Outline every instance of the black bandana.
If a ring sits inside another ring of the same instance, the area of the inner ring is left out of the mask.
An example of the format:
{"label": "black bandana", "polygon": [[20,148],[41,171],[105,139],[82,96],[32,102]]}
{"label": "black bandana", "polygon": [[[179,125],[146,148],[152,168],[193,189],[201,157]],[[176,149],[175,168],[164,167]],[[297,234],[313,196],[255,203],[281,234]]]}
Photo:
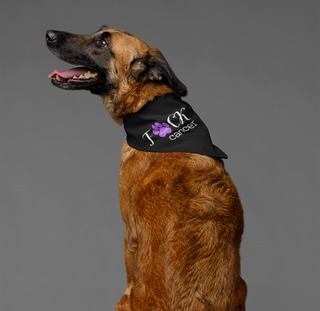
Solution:
{"label": "black bandana", "polygon": [[137,113],[127,114],[124,118],[124,128],[127,134],[127,142],[130,147],[138,150],[150,152],[179,152],[194,153],[204,155],[215,158],[223,158],[227,159],[228,157],[225,153],[212,143],[208,129],[191,107],[190,105],[174,94],[167,94],[163,97],[159,96],[147,103]]}

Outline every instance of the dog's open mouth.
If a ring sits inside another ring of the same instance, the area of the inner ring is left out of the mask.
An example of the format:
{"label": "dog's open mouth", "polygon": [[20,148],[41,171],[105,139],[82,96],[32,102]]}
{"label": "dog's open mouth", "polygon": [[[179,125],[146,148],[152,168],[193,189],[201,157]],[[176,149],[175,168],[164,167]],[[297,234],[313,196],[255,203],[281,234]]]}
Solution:
{"label": "dog's open mouth", "polygon": [[72,68],[68,70],[54,70],[48,77],[52,78],[52,83],[56,86],[65,89],[88,89],[92,86],[96,85],[100,79],[100,74],[92,69],[85,67],[78,67],[76,68]]}

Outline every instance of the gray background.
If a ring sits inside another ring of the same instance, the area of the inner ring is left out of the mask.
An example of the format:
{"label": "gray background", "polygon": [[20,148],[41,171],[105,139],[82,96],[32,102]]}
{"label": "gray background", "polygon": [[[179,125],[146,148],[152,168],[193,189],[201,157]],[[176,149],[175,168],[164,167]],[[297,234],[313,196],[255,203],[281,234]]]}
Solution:
{"label": "gray background", "polygon": [[189,89],[189,95],[185,100],[191,104],[209,127],[214,142],[230,156],[225,164],[239,191],[245,214],[245,230],[241,251],[243,277],[248,285],[247,311],[296,310],[317,310],[319,290],[319,199],[318,54],[318,1],[275,0],[255,1],[63,1],[19,1],[3,0],[1,6],[1,305],[1,311],[112,310],[126,288],[123,249],[124,227],[118,205],[118,172],[121,146],[125,138],[124,130],[113,122],[98,97],[84,91],[63,91],[52,86],[47,75],[55,69],[67,69],[71,66],[58,60],[46,49],[44,37],[46,29],[65,30],[82,34],[95,32],[103,24],[129,31],[162,51],[178,76]]}

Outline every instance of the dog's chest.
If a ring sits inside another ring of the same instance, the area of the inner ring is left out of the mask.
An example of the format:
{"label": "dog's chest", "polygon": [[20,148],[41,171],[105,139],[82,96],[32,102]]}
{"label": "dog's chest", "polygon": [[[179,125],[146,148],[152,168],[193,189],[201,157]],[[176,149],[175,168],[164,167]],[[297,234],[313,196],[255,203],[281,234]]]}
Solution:
{"label": "dog's chest", "polygon": [[124,222],[130,227],[134,223],[136,218],[135,215],[136,211],[135,208],[135,204],[137,193],[141,187],[141,184],[150,170],[150,154],[138,151],[133,149],[125,143],[124,144],[122,152],[123,160],[119,172],[119,197],[120,209]]}

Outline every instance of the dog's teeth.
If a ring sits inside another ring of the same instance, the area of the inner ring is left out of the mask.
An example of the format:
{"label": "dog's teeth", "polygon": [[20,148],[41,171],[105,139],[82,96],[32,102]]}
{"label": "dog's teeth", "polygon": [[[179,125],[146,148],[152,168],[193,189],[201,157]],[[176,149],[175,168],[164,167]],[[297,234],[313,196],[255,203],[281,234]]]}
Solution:
{"label": "dog's teeth", "polygon": [[84,74],[85,78],[90,79],[88,78],[93,78],[97,76],[97,73],[94,73],[90,71],[89,70],[86,74],[85,72],[85,76]]}
{"label": "dog's teeth", "polygon": [[[72,78],[73,80],[86,79],[86,80],[97,77],[98,73],[97,72],[93,72],[89,71],[84,74],[84,75],[82,74],[79,76],[74,75]],[[54,80],[58,80],[59,81],[63,80],[63,78],[57,74],[51,78]],[[69,79],[71,79],[70,77]]]}

